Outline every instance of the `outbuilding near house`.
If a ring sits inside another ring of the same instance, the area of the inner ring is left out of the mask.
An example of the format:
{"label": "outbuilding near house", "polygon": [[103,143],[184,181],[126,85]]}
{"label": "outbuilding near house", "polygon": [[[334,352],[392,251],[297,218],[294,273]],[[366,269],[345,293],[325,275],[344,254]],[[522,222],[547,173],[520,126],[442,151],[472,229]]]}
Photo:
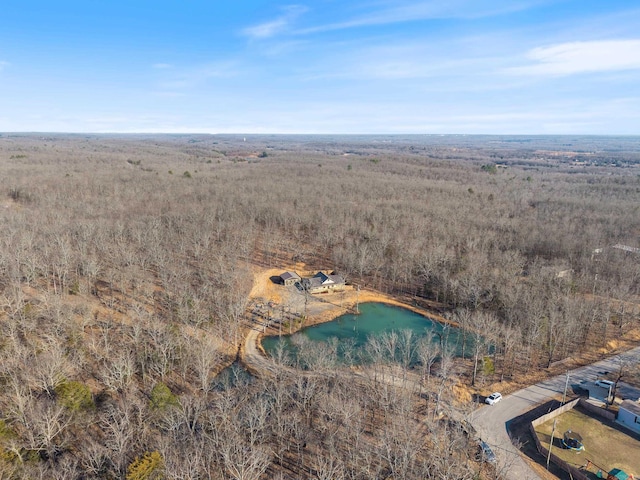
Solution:
{"label": "outbuilding near house", "polygon": [[292,286],[294,285],[301,280],[301,278],[297,273],[289,271],[286,272],[280,275],[280,278],[282,282],[285,286]]}
{"label": "outbuilding near house", "polygon": [[620,405],[616,421],[633,431],[640,433],[640,403],[629,400],[624,400]]}
{"label": "outbuilding near house", "polygon": [[633,480],[633,476],[628,474],[622,470],[618,468],[615,468],[608,472],[607,480]]}

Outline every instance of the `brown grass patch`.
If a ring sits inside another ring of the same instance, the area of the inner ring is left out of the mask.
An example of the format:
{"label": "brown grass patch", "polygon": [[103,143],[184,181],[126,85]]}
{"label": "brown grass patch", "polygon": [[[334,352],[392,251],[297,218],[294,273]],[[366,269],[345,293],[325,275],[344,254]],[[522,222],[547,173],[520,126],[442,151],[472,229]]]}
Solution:
{"label": "brown grass patch", "polygon": [[[596,479],[595,473],[600,469],[607,472],[614,468],[619,468],[630,474],[640,473],[640,441],[627,433],[583,412],[579,409],[573,409],[556,417],[557,421],[553,444],[552,452],[559,457],[570,464],[577,467],[586,466],[588,459],[595,465],[589,468],[589,477]],[[570,429],[581,434],[586,451],[580,453],[567,449],[562,448],[561,440],[564,432]],[[542,446],[548,447],[553,426],[553,419],[535,428]]]}

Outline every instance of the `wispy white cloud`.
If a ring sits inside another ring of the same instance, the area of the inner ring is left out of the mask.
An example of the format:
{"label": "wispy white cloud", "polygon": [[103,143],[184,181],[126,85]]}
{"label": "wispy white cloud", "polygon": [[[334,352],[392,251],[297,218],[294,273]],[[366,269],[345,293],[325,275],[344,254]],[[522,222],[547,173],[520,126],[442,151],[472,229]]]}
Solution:
{"label": "wispy white cloud", "polygon": [[290,40],[288,41],[283,41],[265,42],[262,46],[261,52],[266,56],[271,57],[275,57],[292,54],[301,50],[310,45],[309,42],[302,40]]}
{"label": "wispy white cloud", "polygon": [[285,26],[289,23],[287,19],[283,17],[281,17],[275,20],[250,27],[243,30],[243,33],[248,36],[254,38],[266,38],[271,37],[283,30]]}
{"label": "wispy white cloud", "polygon": [[245,28],[242,32],[244,35],[254,39],[264,39],[269,38],[286,31],[295,20],[301,15],[307,11],[306,7],[299,5],[290,5],[283,8],[283,14],[272,20],[260,24]]}
{"label": "wispy white cloud", "polygon": [[366,2],[349,9],[362,12],[355,14],[350,18],[332,23],[326,23],[293,30],[292,26],[295,20],[309,9],[300,5],[291,5],[283,8],[283,14],[272,20],[246,28],[241,32],[252,39],[263,39],[270,38],[282,33],[289,33],[300,35],[353,28],[371,26],[392,24],[429,19],[455,18],[459,19],[480,18],[504,14],[524,10],[543,3],[547,3],[551,0],[497,0],[489,3],[472,0],[451,0],[444,2],[437,0],[414,0],[394,1],[385,0],[374,2]]}
{"label": "wispy white cloud", "polygon": [[535,48],[529,51],[526,56],[528,60],[534,62],[527,65],[505,69],[508,73],[519,75],[564,76],[583,73],[604,72],[640,69],[640,39],[620,40],[583,41],[563,43],[555,45]]}
{"label": "wispy white cloud", "polygon": [[407,0],[401,1],[389,1],[377,2],[374,6],[367,4],[368,12],[357,15],[348,20],[309,27],[296,31],[297,34],[307,34],[362,27],[392,24],[431,19],[468,19],[495,16],[525,10],[534,6],[549,2],[549,0],[500,0],[492,2],[479,2],[472,0],[450,0],[446,2],[431,0],[425,1]]}
{"label": "wispy white cloud", "polygon": [[2,71],[2,70],[10,65],[9,62],[4,61],[0,61],[0,71]]}
{"label": "wispy white cloud", "polygon": [[[406,87],[406,81],[430,79],[427,83],[414,83],[415,86],[423,85],[433,89],[435,82],[445,81],[448,85],[457,83],[461,80],[468,84],[478,85],[479,77],[491,76],[495,78],[495,71],[505,66],[503,56],[492,52],[493,56],[486,55],[490,47],[482,49],[482,54],[478,54],[474,51],[470,52],[465,39],[461,38],[444,42],[432,42],[416,40],[393,42],[386,38],[370,40],[364,44],[360,43],[356,46],[345,43],[340,45],[325,43],[323,47],[325,51],[331,51],[330,55],[319,56],[313,63],[298,71],[300,80],[311,81],[330,79],[349,81],[382,81],[390,85],[394,82],[401,82]],[[470,75],[474,77],[475,82],[467,82]],[[510,77],[510,82],[514,81],[515,77]]]}

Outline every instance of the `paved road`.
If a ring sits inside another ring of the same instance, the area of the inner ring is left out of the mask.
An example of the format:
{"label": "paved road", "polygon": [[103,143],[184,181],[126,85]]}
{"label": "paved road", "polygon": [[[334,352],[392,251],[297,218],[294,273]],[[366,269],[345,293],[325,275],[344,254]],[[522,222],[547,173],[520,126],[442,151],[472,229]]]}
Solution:
{"label": "paved road", "polygon": [[[472,415],[471,422],[479,434],[494,450],[498,458],[498,468],[510,472],[510,477],[525,480],[536,480],[540,478],[527,464],[509,438],[506,427],[508,421],[523,414],[537,405],[563,395],[567,375],[559,375],[538,384],[518,391],[505,397],[502,401],[493,406],[483,406]],[[640,362],[640,346],[628,352],[573,370],[569,372],[569,393],[572,385],[586,388],[588,384],[603,376],[603,372],[618,372],[621,362],[626,361]],[[637,400],[640,395],[640,390],[625,384],[620,384],[617,397]]]}

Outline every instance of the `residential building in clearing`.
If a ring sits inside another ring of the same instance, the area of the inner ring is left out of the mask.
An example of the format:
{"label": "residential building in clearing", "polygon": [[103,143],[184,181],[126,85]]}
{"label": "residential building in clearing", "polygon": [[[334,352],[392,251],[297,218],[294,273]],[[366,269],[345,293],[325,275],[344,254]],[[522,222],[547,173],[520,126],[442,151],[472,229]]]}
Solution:
{"label": "residential building in clearing", "polygon": [[326,274],[320,271],[317,274],[310,278],[306,278],[301,281],[301,285],[303,289],[312,294],[319,293],[326,293],[334,291],[339,291],[343,290],[346,284],[344,277],[336,274]]}

